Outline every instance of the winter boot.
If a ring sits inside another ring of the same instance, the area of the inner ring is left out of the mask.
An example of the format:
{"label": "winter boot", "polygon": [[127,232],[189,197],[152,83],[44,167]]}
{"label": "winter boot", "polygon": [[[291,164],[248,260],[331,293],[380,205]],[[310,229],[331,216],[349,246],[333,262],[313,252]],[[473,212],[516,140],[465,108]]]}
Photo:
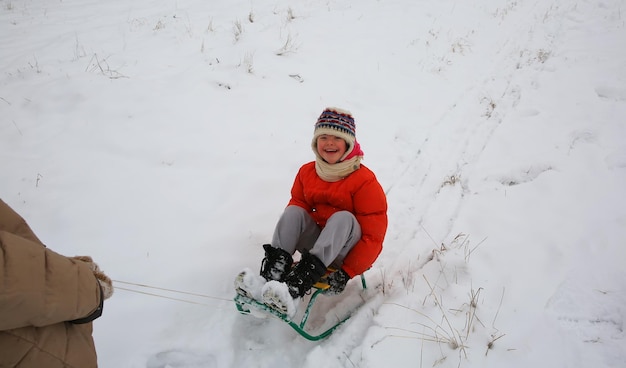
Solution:
{"label": "winter boot", "polygon": [[262,299],[263,303],[276,310],[291,317],[295,315],[299,301],[326,272],[326,267],[320,259],[308,253],[304,253],[301,260],[285,277],[284,282],[271,281],[264,285],[262,289]]}
{"label": "winter boot", "polygon": [[274,248],[269,244],[264,244],[263,247],[265,251],[265,257],[262,261],[260,275],[256,274],[247,268],[238,274],[234,283],[235,289],[238,294],[257,300],[261,300],[261,289],[267,281],[274,280],[283,281],[285,275],[290,271],[293,260],[291,255],[287,252],[278,248]]}
{"label": "winter boot", "polygon": [[235,289],[238,294],[245,296],[249,298],[257,300],[261,300],[261,291],[267,280],[255,272],[248,268],[244,268],[236,277],[234,284]]}
{"label": "winter boot", "polygon": [[272,280],[283,281],[285,276],[290,272],[293,261],[293,258],[289,253],[282,249],[273,247],[269,244],[264,244],[263,247],[265,251],[265,257],[262,261],[260,275],[264,277],[268,281]]}

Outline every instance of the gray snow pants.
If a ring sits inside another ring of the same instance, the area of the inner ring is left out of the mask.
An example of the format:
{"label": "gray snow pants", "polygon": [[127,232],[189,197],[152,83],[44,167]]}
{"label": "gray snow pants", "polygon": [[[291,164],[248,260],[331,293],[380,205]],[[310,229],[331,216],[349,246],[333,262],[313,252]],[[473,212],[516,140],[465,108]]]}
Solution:
{"label": "gray snow pants", "polygon": [[331,216],[322,230],[305,210],[299,206],[291,205],[286,207],[276,226],[272,241],[272,247],[280,248],[292,254],[297,250],[301,252],[306,251],[317,257],[327,266],[340,267],[346,255],[361,237],[361,228],[354,215],[347,211],[339,211]]}

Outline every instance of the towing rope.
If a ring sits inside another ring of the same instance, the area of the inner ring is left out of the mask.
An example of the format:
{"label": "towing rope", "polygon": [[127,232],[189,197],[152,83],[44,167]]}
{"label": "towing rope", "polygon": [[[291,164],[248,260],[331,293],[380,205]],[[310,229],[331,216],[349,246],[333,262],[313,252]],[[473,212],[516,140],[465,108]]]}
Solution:
{"label": "towing rope", "polygon": [[[186,295],[210,299],[220,301],[225,301],[232,302],[232,299],[218,297],[196,293],[188,292],[165,288],[136,283],[117,280],[111,280],[115,283],[119,284],[130,285],[143,288],[164,291]],[[185,299],[171,297],[166,295],[150,292],[127,288],[116,285],[115,288],[121,290],[157,297],[193,304],[199,305],[212,306],[209,304],[203,303]]]}

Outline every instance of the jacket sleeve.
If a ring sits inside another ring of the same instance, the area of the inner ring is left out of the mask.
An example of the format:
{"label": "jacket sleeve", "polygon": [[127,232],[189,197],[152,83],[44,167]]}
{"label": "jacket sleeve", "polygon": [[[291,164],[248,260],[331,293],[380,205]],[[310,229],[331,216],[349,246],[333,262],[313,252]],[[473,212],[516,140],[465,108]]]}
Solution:
{"label": "jacket sleeve", "polygon": [[12,224],[26,223],[0,200],[0,331],[28,326],[40,327],[66,321],[79,320],[91,315],[99,309],[101,300],[99,283],[86,263],[68,258],[45,247],[34,236],[30,237],[26,233],[17,231],[19,235],[9,232],[19,228],[24,229],[23,225],[16,228]]}
{"label": "jacket sleeve", "polygon": [[0,198],[0,231],[6,231],[37,243],[43,244],[37,237],[23,218],[18,214],[4,202]]}
{"label": "jacket sleeve", "polygon": [[343,262],[342,268],[351,278],[364,272],[372,266],[382,250],[382,246],[386,232],[388,224],[386,195],[377,180],[375,178],[365,183],[354,195],[355,216],[361,227],[362,237],[349,252]]}
{"label": "jacket sleeve", "polygon": [[295,205],[303,208],[308,211],[310,211],[310,205],[307,204],[305,198],[304,194],[303,177],[302,179],[304,165],[299,171],[294,180],[291,191],[291,197],[287,205]]}

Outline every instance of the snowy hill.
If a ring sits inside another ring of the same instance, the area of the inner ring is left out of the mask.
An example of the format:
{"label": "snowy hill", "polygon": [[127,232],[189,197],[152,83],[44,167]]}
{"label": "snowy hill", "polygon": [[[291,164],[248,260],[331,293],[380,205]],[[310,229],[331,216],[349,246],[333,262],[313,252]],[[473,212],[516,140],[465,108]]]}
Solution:
{"label": "snowy hill", "polygon": [[[118,287],[93,329],[101,368],[136,367],[622,367],[626,366],[626,247],[626,47],[626,0],[464,1],[210,1],[84,1],[0,0],[0,197],[20,213],[49,247],[65,255],[91,255]],[[353,112],[366,165],[376,173],[388,196],[390,225],[381,256],[366,276],[369,286],[364,292],[354,279],[343,297],[323,299],[311,322],[320,327],[352,309],[350,301],[360,300],[364,305],[330,337],[320,342],[305,341],[281,321],[240,315],[233,306],[233,278],[243,267],[259,267],[263,243],[269,242],[276,221],[287,202],[292,181],[300,165],[314,159],[310,146],[314,121],[325,106],[340,106]]]}

